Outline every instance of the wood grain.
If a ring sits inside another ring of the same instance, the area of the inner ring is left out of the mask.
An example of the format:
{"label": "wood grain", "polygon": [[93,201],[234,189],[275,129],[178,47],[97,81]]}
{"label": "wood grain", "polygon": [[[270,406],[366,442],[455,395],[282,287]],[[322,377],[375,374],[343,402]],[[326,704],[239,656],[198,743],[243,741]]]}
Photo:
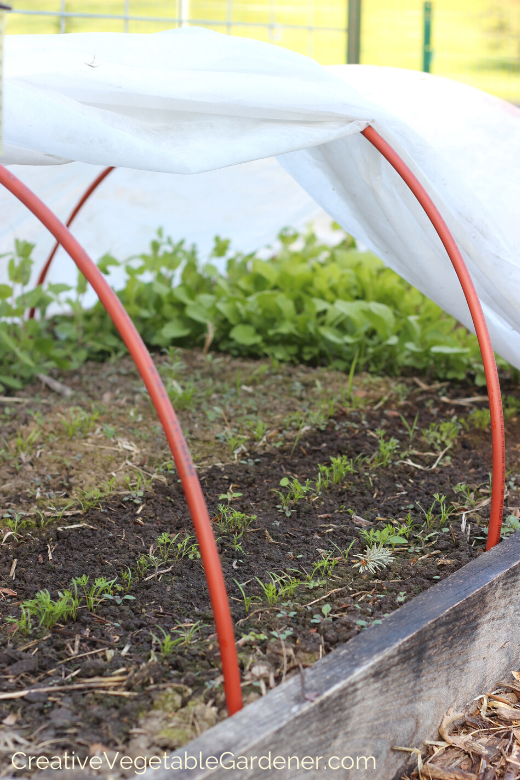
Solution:
{"label": "wood grain", "polygon": [[[501,679],[519,658],[520,632],[520,532],[385,618],[380,626],[370,628],[306,670],[306,690],[320,694],[311,702],[302,698],[300,679],[295,677],[169,756],[174,768],[148,770],[148,780],[239,778],[245,780],[261,778],[362,778],[366,780],[392,780],[409,760],[406,754],[392,750],[392,746],[415,747],[435,735],[444,714],[451,705],[456,709]],[[258,768],[258,758],[271,752],[271,762],[276,756],[300,758],[298,769],[294,759],[290,768]],[[205,768],[206,757],[222,757],[223,764],[231,764],[231,755],[247,757],[248,768],[232,770],[220,766]],[[354,769],[327,768],[327,760],[333,756],[353,758]],[[184,769],[185,754],[196,757],[197,769]],[[374,758],[365,770],[363,758],[356,769],[357,757]],[[301,762],[305,756],[313,758],[305,769]],[[316,769],[315,757],[322,756]],[[257,756],[251,769],[251,757]]]}

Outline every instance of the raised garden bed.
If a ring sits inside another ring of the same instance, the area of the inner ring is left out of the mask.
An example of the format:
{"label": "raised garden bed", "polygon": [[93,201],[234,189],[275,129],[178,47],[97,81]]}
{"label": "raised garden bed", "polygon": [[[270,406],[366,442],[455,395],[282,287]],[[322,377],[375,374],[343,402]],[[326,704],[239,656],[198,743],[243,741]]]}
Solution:
{"label": "raised garden bed", "polygon": [[[460,401],[479,394],[472,386],[356,378],[350,394],[345,376],[337,372],[205,357],[193,351],[162,365],[167,377],[194,377],[192,392],[183,395],[181,417],[198,461],[203,489],[213,518],[235,622],[246,704],[274,689],[266,698],[216,730],[228,743],[257,715],[303,692],[302,711],[324,712],[323,685],[336,653],[308,672],[313,663],[338,648],[345,680],[362,673],[373,650],[390,658],[401,627],[399,614],[424,615],[426,633],[430,613],[419,604],[437,604],[435,592],[413,598],[478,557],[484,548],[489,500],[490,445],[481,401]],[[0,547],[2,668],[1,703],[4,734],[31,755],[54,756],[72,750],[79,756],[120,750],[131,755],[154,755],[177,748],[226,717],[218,652],[205,581],[183,495],[129,360],[118,364],[86,367],[70,385],[76,395],[66,401],[39,385],[19,394],[22,403],[5,401],[2,419],[5,445],[1,474],[4,485],[4,544]],[[33,613],[30,628],[19,620],[21,605],[45,588],[54,602],[84,574],[89,585],[77,584],[78,614],[61,616],[53,627],[39,626]],[[509,392],[509,514],[515,513],[517,390],[511,385]],[[500,549],[473,564],[462,577],[457,605],[471,593],[471,571],[496,572],[483,575],[490,588],[497,570],[483,561],[503,560]],[[85,599],[97,576],[115,583]],[[367,546],[383,541],[382,549],[367,557]],[[413,599],[407,613],[388,615]],[[385,766],[397,771],[402,755]],[[433,610],[439,618],[445,613],[441,601]],[[447,704],[441,695],[438,705],[441,716]],[[6,770],[13,751],[4,751]]]}

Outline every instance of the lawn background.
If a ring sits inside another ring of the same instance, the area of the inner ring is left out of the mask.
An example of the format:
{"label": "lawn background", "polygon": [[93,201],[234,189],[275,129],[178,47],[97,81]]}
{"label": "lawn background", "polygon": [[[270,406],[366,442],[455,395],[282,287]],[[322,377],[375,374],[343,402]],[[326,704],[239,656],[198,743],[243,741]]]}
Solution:
{"label": "lawn background", "polygon": [[[223,32],[264,40],[311,56],[324,65],[346,62],[347,0],[196,0],[69,0],[14,0],[15,10],[43,11],[94,14],[113,14],[123,17],[125,12],[130,16],[161,18],[165,20],[180,19],[183,9],[191,24],[198,24]],[[433,73],[461,81],[520,104],[520,0],[433,0]],[[422,69],[423,0],[362,0],[362,26],[361,61],[365,64],[387,65],[411,69]],[[124,32],[125,19],[85,18],[67,18],[63,23],[59,17],[14,14],[9,16],[7,32],[13,34],[101,31]],[[126,28],[129,32],[149,33],[178,26],[178,22],[127,19]],[[283,25],[301,25],[312,28],[334,28],[329,30],[288,29]]]}

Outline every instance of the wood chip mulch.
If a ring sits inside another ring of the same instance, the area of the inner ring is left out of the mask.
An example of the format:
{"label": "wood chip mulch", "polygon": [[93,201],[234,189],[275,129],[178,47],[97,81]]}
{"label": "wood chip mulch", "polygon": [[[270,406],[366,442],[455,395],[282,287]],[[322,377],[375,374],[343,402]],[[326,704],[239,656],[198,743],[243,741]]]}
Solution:
{"label": "wood chip mulch", "polygon": [[520,672],[512,672],[513,681],[502,681],[490,692],[482,695],[472,702],[463,713],[450,710],[445,714],[439,729],[439,740],[426,741],[426,752],[413,748],[396,748],[416,755],[418,766],[410,775],[403,776],[402,780],[496,780],[520,780]]}

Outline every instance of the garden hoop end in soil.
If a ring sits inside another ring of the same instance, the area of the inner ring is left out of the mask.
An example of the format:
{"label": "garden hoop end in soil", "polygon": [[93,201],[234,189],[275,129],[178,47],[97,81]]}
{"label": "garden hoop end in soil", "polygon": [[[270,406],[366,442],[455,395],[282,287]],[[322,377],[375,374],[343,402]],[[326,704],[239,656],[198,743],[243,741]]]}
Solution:
{"label": "garden hoop end in soil", "polygon": [[490,337],[482,307],[470,274],[459,249],[449,229],[437,208],[421,183],[402,159],[371,125],[361,132],[369,142],[381,153],[407,185],[422,207],[438,235],[451,261],[464,293],[474,325],[483,361],[490,407],[492,442],[492,486],[490,520],[486,547],[487,551],[500,542],[505,488],[505,444],[503,414],[498,373]]}

